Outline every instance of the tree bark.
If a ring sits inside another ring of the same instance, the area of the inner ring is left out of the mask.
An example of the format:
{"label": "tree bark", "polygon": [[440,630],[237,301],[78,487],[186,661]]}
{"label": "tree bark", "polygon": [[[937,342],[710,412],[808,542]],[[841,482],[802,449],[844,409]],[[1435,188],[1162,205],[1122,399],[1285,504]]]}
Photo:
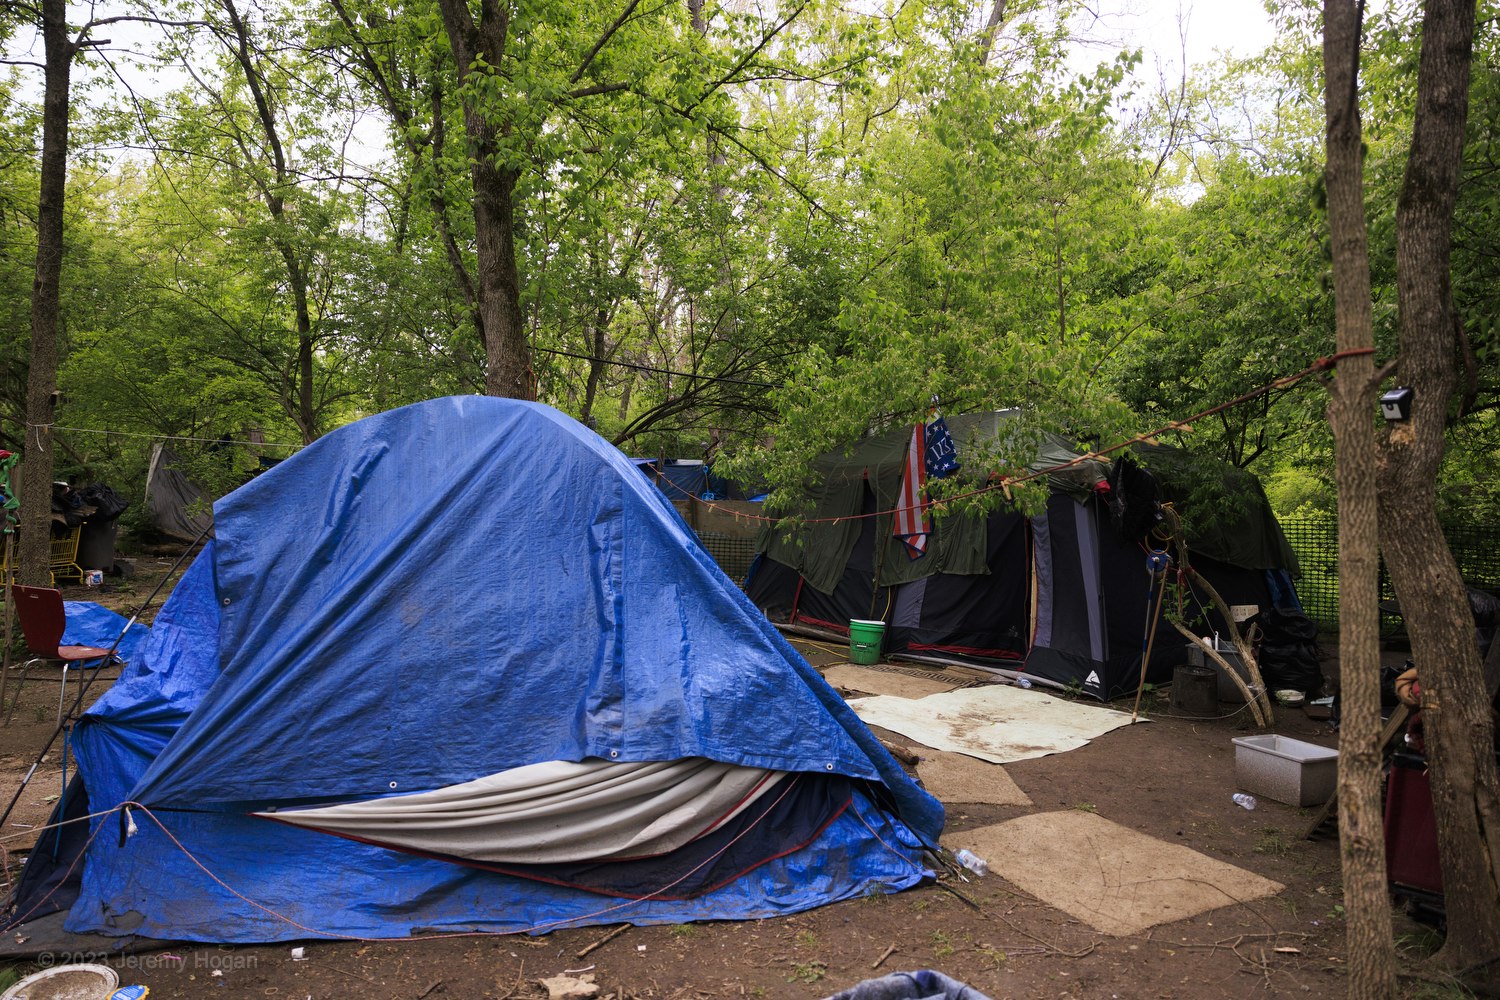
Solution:
{"label": "tree bark", "polygon": [[1422,712],[1448,918],[1448,935],[1436,961],[1455,972],[1482,967],[1493,982],[1500,953],[1500,783],[1495,764],[1489,703],[1464,584],[1437,519],[1435,486],[1445,447],[1444,435],[1450,406],[1459,387],[1460,342],[1450,289],[1451,229],[1462,165],[1475,12],[1474,0],[1428,0],[1424,13],[1413,138],[1397,214],[1397,278],[1401,346],[1399,381],[1415,390],[1410,419],[1393,425],[1381,451],[1379,473],[1383,541],[1392,580],[1408,626],[1422,689]]}
{"label": "tree bark", "polygon": [[[487,365],[485,384],[489,395],[532,398],[530,352],[525,337],[514,238],[514,194],[521,170],[504,156],[500,141],[506,134],[487,114],[481,98],[468,86],[463,94],[465,129],[471,144],[470,162],[476,235],[476,259],[478,275],[478,308],[484,333]],[[508,10],[495,0],[482,0],[477,23],[465,0],[438,0],[456,63],[461,88],[470,83],[473,74],[492,72],[503,63],[509,24]]]}
{"label": "tree bark", "polygon": [[979,48],[978,55],[978,62],[981,67],[986,66],[993,51],[994,43],[999,27],[1005,20],[1007,8],[1007,0],[994,0],[986,25],[979,34],[978,41]]}
{"label": "tree bark", "polygon": [[1362,136],[1357,87],[1363,5],[1352,0],[1325,0],[1323,54],[1325,71],[1326,173],[1339,365],[1331,389],[1328,417],[1335,439],[1339,518],[1340,646],[1341,719],[1338,782],[1339,825],[1347,925],[1348,997],[1365,999],[1395,996],[1396,984],[1392,924],[1387,894],[1381,790],[1378,534],[1375,473],[1373,323],[1362,180]]}
{"label": "tree bark", "polygon": [[49,555],[53,469],[53,425],[57,393],[58,337],[68,143],[71,62],[78,47],[68,34],[65,0],[42,0],[42,32],[45,47],[43,141],[37,223],[37,248],[31,306],[31,335],[20,499],[22,520],[20,537],[18,583],[40,586],[50,586]]}

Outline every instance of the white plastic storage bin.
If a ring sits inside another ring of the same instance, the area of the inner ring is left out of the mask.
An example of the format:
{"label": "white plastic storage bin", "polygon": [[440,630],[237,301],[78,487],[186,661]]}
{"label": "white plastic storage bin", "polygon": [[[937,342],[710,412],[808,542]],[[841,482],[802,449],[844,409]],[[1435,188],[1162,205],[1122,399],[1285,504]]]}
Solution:
{"label": "white plastic storage bin", "polygon": [[1304,807],[1322,804],[1332,797],[1336,788],[1338,751],[1282,736],[1270,734],[1234,738],[1237,782],[1241,789],[1287,804]]}

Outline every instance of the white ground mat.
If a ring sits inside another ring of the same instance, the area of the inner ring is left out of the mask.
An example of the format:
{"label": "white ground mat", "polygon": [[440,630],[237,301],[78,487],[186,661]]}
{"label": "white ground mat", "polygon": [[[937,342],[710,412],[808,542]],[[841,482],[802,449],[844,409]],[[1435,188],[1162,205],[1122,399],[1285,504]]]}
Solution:
{"label": "white ground mat", "polygon": [[916,769],[925,788],[946,805],[972,803],[1018,806],[1030,806],[1033,802],[1016,784],[1000,765],[982,761],[966,755],[934,751],[923,755]]}
{"label": "white ground mat", "polygon": [[1035,758],[1074,749],[1111,730],[1130,724],[1129,714],[1053,697],[1039,692],[1000,684],[934,694],[915,700],[889,696],[853,699],[848,703],[863,721],[892,731],[934,749],[966,754],[1000,764]]}
{"label": "white ground mat", "polygon": [[874,669],[850,664],[840,664],[823,669],[823,675],[830,685],[841,690],[858,692],[869,695],[887,695],[911,699],[921,698],[934,694],[950,691],[958,686],[958,682],[915,676],[900,672]]}
{"label": "white ground mat", "polygon": [[1162,841],[1079,809],[1029,815],[996,825],[956,833],[944,838],[945,847],[971,849],[989,862],[991,877],[998,875],[1042,901],[1109,935],[1123,936],[1219,908],[1271,896],[1283,889],[1283,885],[1178,844]]}

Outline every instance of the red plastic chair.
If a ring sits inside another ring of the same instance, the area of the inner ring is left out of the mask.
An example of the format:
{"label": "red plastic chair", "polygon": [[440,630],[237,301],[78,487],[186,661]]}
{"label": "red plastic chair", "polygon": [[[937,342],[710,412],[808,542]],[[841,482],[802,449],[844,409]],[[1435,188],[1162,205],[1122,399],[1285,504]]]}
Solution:
{"label": "red plastic chair", "polygon": [[[111,655],[111,649],[79,645],[59,645],[66,628],[66,614],[61,592],[56,589],[15,584],[10,591],[27,647],[34,658],[25,664],[26,672],[35,661],[60,661],[63,666],[62,688],[59,704],[59,725],[62,717],[62,706],[66,691],[68,669],[85,661],[103,660]],[[16,697],[19,701],[20,686],[24,686],[26,675],[24,671]]]}

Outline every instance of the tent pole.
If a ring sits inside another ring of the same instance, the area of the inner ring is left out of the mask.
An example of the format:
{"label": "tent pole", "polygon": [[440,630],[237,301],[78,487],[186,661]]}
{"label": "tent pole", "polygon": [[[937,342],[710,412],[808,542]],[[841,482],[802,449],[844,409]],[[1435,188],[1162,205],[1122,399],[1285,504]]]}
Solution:
{"label": "tent pole", "polygon": [[[889,532],[881,532],[880,527],[882,518],[876,516],[874,533],[875,537],[874,541],[876,556],[872,579],[872,589],[867,618],[873,618],[878,592],[880,586],[879,581],[883,567],[886,545],[889,541]],[[876,499],[876,507],[880,506],[877,494]]]}

